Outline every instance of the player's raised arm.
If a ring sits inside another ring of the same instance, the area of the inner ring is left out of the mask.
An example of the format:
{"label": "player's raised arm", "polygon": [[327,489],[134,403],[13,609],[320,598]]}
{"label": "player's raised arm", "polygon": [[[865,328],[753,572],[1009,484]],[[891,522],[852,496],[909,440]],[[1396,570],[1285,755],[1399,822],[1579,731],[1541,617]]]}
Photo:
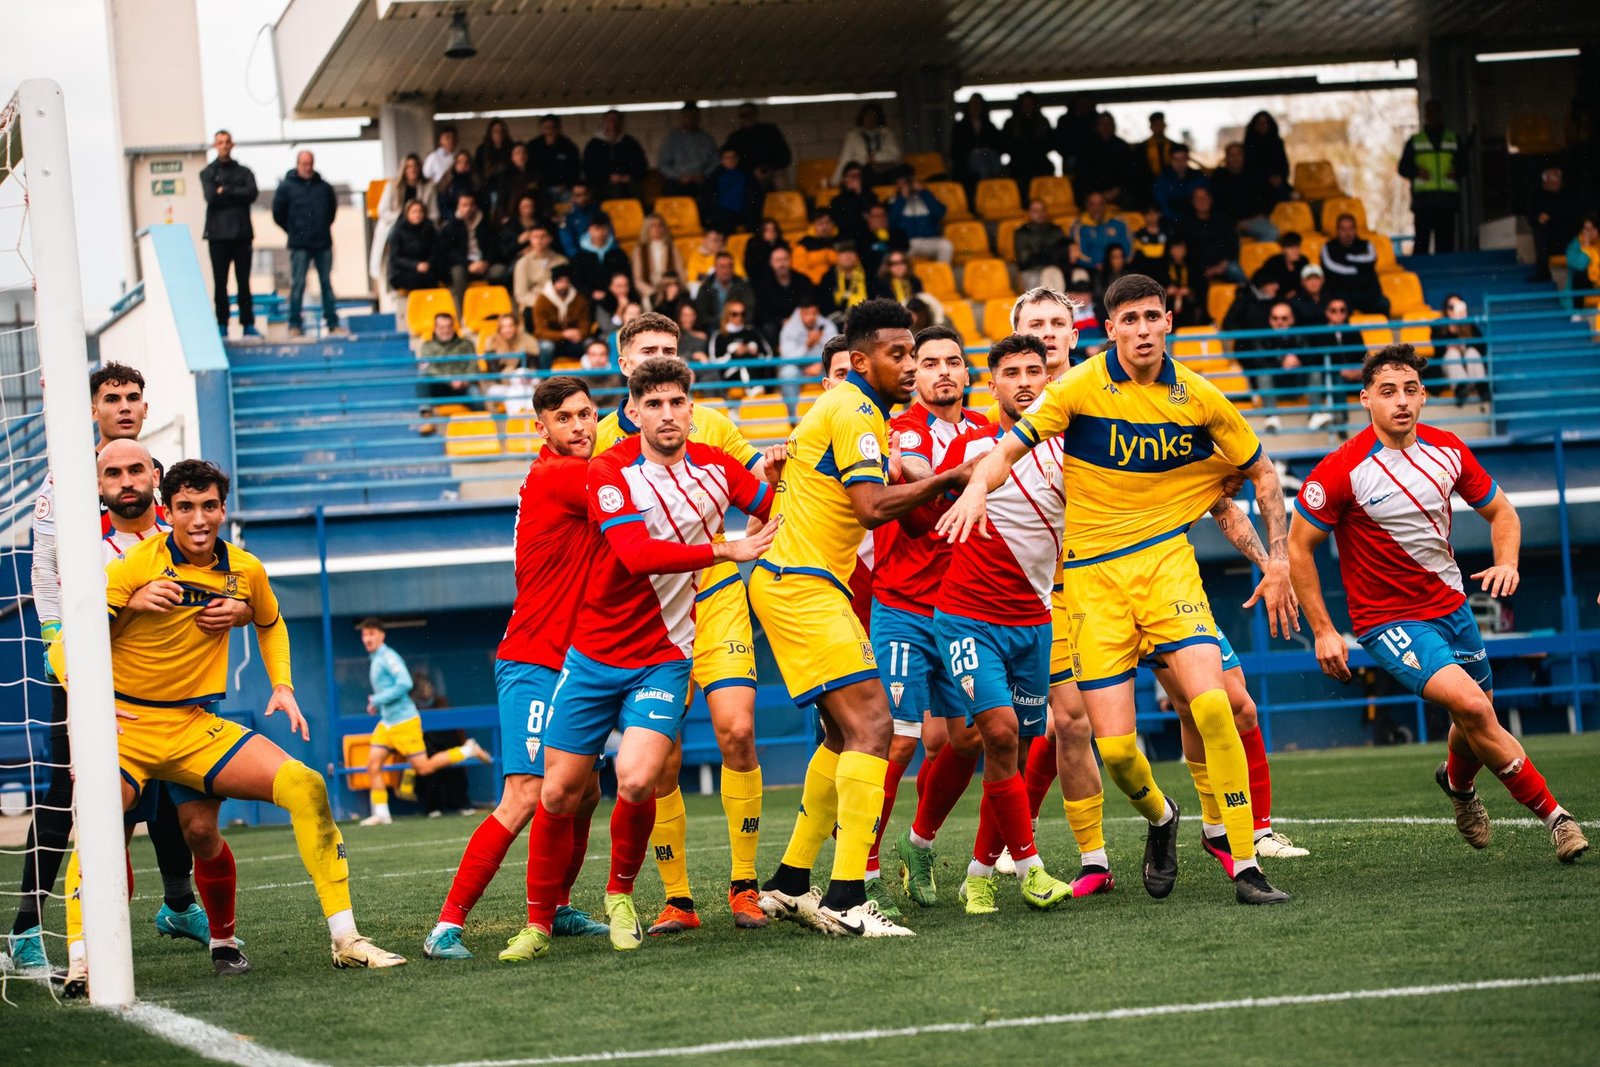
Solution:
{"label": "player's raised arm", "polygon": [[1474,509],[1490,523],[1490,536],[1494,562],[1492,566],[1471,575],[1471,579],[1481,581],[1483,590],[1496,597],[1513,595],[1521,582],[1518,569],[1520,549],[1521,527],[1520,517],[1504,492],[1493,491],[1490,500]]}
{"label": "player's raised arm", "polygon": [[985,523],[987,495],[1004,483],[1011,469],[1032,447],[1015,433],[1002,437],[996,447],[981,458],[973,468],[960,497],[936,524],[935,531],[946,538],[948,543],[965,543],[975,529],[981,538],[989,538]]}
{"label": "player's raised arm", "polygon": [[1288,543],[1289,570],[1292,586],[1313,633],[1317,660],[1324,673],[1342,682],[1349,682],[1348,652],[1344,639],[1335,626],[1323,598],[1315,557],[1316,550],[1328,538],[1328,532],[1312,521],[1301,516],[1292,526]]}

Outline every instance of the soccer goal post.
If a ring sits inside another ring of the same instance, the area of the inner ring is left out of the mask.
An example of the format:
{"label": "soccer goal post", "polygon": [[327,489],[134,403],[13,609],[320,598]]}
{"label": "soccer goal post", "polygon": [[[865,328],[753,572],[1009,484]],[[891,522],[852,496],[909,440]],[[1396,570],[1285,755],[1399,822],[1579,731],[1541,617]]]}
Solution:
{"label": "soccer goal post", "polygon": [[43,421],[51,476],[59,568],[62,625],[68,678],[68,727],[72,756],[76,834],[82,878],[81,900],[92,1004],[127,1005],[134,995],[116,723],[100,531],[99,499],[86,383],[87,349],[64,98],[54,80],[24,81],[0,118],[0,135],[7,147],[0,165],[0,183],[22,180],[41,379],[44,394]]}

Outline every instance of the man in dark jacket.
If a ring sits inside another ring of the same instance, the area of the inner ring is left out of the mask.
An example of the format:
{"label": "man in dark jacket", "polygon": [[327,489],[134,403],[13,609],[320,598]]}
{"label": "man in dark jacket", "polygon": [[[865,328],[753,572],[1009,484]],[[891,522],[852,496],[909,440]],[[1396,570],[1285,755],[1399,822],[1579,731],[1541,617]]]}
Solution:
{"label": "man in dark jacket", "polygon": [[286,232],[290,254],[291,280],[287,330],[291,338],[303,336],[302,307],[308,267],[314,264],[317,272],[324,322],[329,332],[341,330],[331,278],[332,237],[331,226],[338,206],[334,188],[315,171],[313,153],[301,150],[298,154],[295,169],[287,173],[275,192],[272,207],[274,221]]}
{"label": "man in dark jacket", "polygon": [[644,152],[638,141],[623,130],[623,117],[620,111],[612,108],[603,115],[600,131],[586,144],[583,156],[583,167],[586,180],[601,200],[617,198],[637,198],[640,194],[640,185],[648,166]]}
{"label": "man in dark jacket", "polygon": [[775,173],[788,167],[793,159],[791,149],[781,131],[773,124],[758,121],[758,109],[754,103],[747,102],[740,105],[737,112],[738,125],[730,134],[722,148],[737,151],[741,166],[755,175],[758,183],[763,189],[770,190],[773,186]]}
{"label": "man in dark jacket", "polygon": [[240,326],[245,337],[259,337],[255,328],[250,283],[253,231],[250,213],[258,192],[253,172],[232,158],[233,139],[227,130],[219,130],[214,137],[215,160],[201,171],[199,179],[207,206],[203,236],[208,242],[212,271],[216,315],[219,328],[226,335],[230,316],[227,283],[229,267],[233,268],[238,295]]}
{"label": "man in dark jacket", "polygon": [[792,256],[787,246],[774,247],[769,256],[769,266],[755,282],[755,322],[776,350],[779,335],[784,324],[798,307],[815,302],[815,288],[807,277],[792,269]]}
{"label": "man in dark jacket", "polygon": [[498,236],[498,229],[479,207],[474,193],[463,193],[457,204],[455,216],[442,225],[440,237],[440,253],[458,310],[463,307],[465,291],[470,281],[485,281],[491,285],[504,285],[509,275],[508,265],[499,259],[503,246]]}
{"label": "man in dark jacket", "polygon": [[581,154],[575,143],[564,135],[560,118],[554,115],[544,115],[540,121],[540,135],[527,143],[529,171],[536,175],[541,189],[554,199],[564,199],[570,189],[581,178]]}

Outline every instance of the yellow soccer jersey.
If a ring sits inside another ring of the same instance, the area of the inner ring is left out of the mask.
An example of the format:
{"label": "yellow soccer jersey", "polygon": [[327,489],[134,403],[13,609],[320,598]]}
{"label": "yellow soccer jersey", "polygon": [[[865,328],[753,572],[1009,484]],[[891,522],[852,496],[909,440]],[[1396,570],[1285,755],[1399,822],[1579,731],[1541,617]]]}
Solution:
{"label": "yellow soccer jersey", "polygon": [[1085,362],[1048,386],[1013,430],[1030,447],[1064,432],[1064,477],[1067,500],[1063,564],[1068,568],[1135,551],[1181,534],[1216,503],[1223,460],[1241,470],[1255,463],[1262,444],[1237,408],[1209,381],[1167,357],[1154,383],[1143,387],[1131,380],[1113,351]]}
{"label": "yellow soccer jersey", "polygon": [[141,542],[107,565],[107,604],[112,618],[117,618],[136,589],[161,578],[178,583],[183,592],[182,604],[166,613],[138,611],[112,639],[112,665],[116,698],[120,703],[157,707],[184,707],[219,702],[227,693],[229,633],[207,634],[196,625],[195,617],[209,601],[222,597],[245,600],[252,607],[265,665],[272,684],[290,684],[287,636],[278,605],[261,562],[245,550],[219,540],[216,561],[208,568],[188,563],[171,534]]}
{"label": "yellow soccer jersey", "polygon": [[779,573],[803,573],[828,577],[849,597],[849,580],[855,569],[857,552],[865,533],[851,506],[847,486],[861,482],[887,483],[886,406],[874,388],[853,370],[843,382],[823,394],[797,425],[789,439],[787,461],[774,504],[773,517],[782,521],[773,544],[758,564]]}

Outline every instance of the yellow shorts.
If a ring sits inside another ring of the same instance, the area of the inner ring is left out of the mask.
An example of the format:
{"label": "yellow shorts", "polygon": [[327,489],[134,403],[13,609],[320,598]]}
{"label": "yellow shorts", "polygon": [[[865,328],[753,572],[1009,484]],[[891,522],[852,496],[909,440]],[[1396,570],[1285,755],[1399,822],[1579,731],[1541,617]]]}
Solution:
{"label": "yellow shorts", "polygon": [[1051,686],[1073,681],[1074,676],[1072,660],[1071,615],[1063,589],[1058,588],[1052,592],[1052,636],[1050,674]]}
{"label": "yellow shorts", "polygon": [[404,758],[426,753],[426,748],[420,715],[414,715],[396,724],[385,724],[380,721],[373,729],[370,739],[370,746],[375,747],[382,746]]}
{"label": "yellow shorts", "polygon": [[166,781],[210,794],[215,777],[255,732],[197,706],[178,708],[118,707],[139,717],[135,720],[118,720],[123,731],[118,738],[119,765],[123,779],[134,787],[136,798],[150,780]]}
{"label": "yellow shorts", "polygon": [[828,578],[804,574],[779,575],[759,564],[750,577],[749,600],[761,622],[793,702],[802,707],[813,705],[822,694],[865,680],[880,679],[871,643],[845,592]]}
{"label": "yellow shorts", "polygon": [[735,567],[729,563],[727,575],[719,575],[720,567],[708,574],[718,579],[709,583],[697,598],[695,608],[696,633],[693,651],[692,681],[706,693],[728,686],[755,687],[757,679],[749,608],[744,583]]}
{"label": "yellow shorts", "polygon": [[1133,678],[1142,649],[1159,653],[1199,643],[1219,644],[1217,630],[1189,540],[1181,535],[1131,554],[1065,570],[1065,594],[1072,607],[1068,634],[1073,643],[1072,670],[1081,689],[1104,688]]}

